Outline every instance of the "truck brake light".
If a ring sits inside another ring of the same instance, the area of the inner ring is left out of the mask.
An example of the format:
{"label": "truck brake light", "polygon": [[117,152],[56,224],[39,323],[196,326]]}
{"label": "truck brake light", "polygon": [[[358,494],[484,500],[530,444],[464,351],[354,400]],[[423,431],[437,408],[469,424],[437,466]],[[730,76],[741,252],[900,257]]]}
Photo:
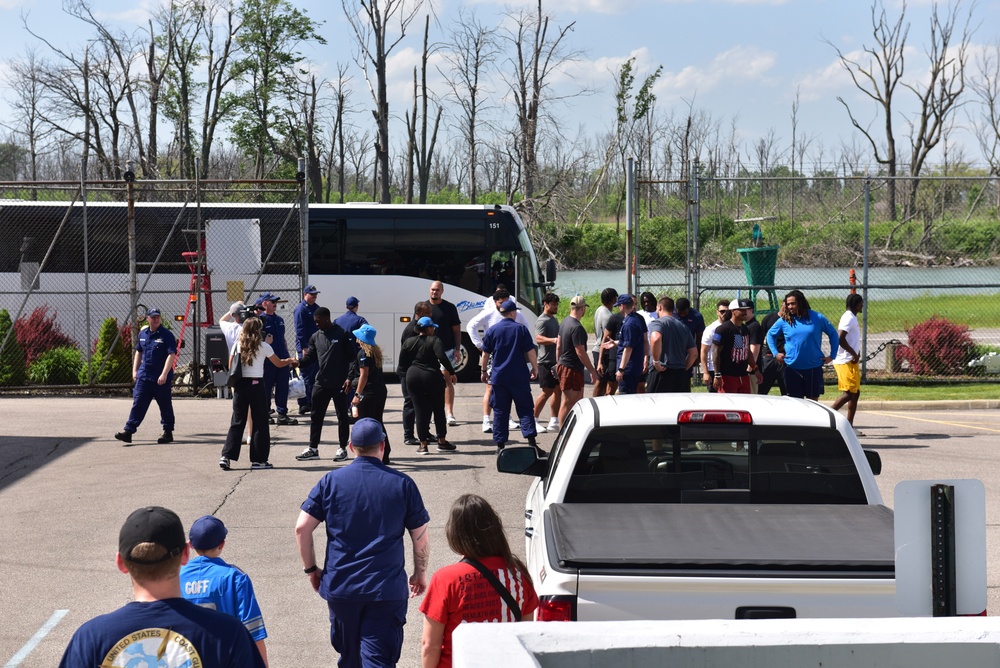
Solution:
{"label": "truck brake light", "polygon": [[575,621],[576,596],[567,595],[560,595],[554,596],[550,595],[539,597],[539,605],[536,612],[536,621]]}
{"label": "truck brake light", "polygon": [[677,420],[677,424],[703,423],[742,424],[753,424],[752,415],[747,411],[734,411],[720,410],[698,411],[689,410],[679,412]]}

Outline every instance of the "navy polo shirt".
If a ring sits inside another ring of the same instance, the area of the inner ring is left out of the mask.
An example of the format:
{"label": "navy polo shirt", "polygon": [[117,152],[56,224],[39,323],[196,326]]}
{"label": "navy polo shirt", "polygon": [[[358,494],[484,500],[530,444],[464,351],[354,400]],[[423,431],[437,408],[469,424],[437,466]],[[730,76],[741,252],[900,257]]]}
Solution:
{"label": "navy polo shirt", "polygon": [[483,350],[492,356],[491,384],[502,383],[506,385],[525,384],[530,383],[530,372],[525,359],[526,353],[535,348],[534,338],[525,326],[505,316],[497,323],[489,327],[483,338]]}
{"label": "navy polo shirt", "polygon": [[616,360],[616,368],[622,368],[621,363],[625,347],[631,347],[632,351],[628,363],[624,368],[624,375],[637,376],[641,374],[644,360],[644,349],[647,333],[647,326],[642,316],[637,311],[633,311],[625,317],[619,333],[619,342]]}
{"label": "navy polo shirt", "polygon": [[[136,350],[141,356],[140,366],[137,375],[137,380],[144,381],[156,381],[162,372],[167,358],[170,354],[177,354],[177,348],[176,339],[172,333],[161,325],[153,333],[148,327],[142,329],[139,334]],[[168,381],[172,378],[173,372],[172,369],[168,375]]]}
{"label": "navy polo shirt", "polygon": [[280,358],[285,358],[289,356],[285,334],[285,322],[283,318],[276,314],[272,315],[262,314],[259,316],[262,321],[263,329],[263,336],[266,340],[266,335],[271,335],[273,339],[270,344],[276,356]]}
{"label": "navy polo shirt", "polygon": [[350,465],[327,473],[313,488],[301,509],[326,525],[327,542],[326,557],[319,593],[325,600],[350,600],[354,602],[394,601],[407,600],[409,595],[405,563],[403,533],[428,524],[429,516],[416,485],[410,477],[386,466],[376,457],[357,457]]}

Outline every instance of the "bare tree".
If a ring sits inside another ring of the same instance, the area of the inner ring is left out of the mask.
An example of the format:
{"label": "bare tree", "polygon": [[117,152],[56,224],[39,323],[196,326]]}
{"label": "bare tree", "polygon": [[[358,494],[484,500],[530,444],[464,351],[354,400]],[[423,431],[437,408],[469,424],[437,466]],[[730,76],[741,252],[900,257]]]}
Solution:
{"label": "bare tree", "polygon": [[978,75],[970,80],[970,87],[979,100],[980,116],[971,119],[973,128],[979,144],[981,153],[989,166],[991,176],[1000,176],[1000,40],[995,40],[991,46],[980,54],[976,61]]}
{"label": "bare tree", "polygon": [[[15,143],[26,148],[28,163],[27,177],[33,181],[39,180],[39,161],[42,154],[46,149],[45,143],[55,130],[44,122],[43,109],[45,91],[43,85],[45,65],[41,63],[36,50],[28,47],[22,59],[8,62],[5,82],[14,95],[8,100],[13,112],[13,123],[3,125],[11,131]],[[32,199],[37,198],[37,193],[32,190]]]}
{"label": "bare tree", "polygon": [[334,172],[336,168],[336,180],[340,203],[344,203],[345,189],[345,154],[344,133],[345,115],[349,110],[347,106],[350,96],[349,81],[346,65],[338,64],[337,81],[330,84],[333,94],[333,120],[328,141],[329,149],[326,154],[326,190],[324,201],[330,202]]}
{"label": "bare tree", "polygon": [[[428,140],[428,112],[427,63],[430,49],[429,44],[429,14],[426,19],[420,71],[421,83],[418,96],[417,68],[414,69],[414,89],[412,117],[408,112],[405,119],[408,131],[408,146],[406,166],[406,189],[407,203],[412,202],[414,174],[414,161],[420,204],[426,203],[429,178],[442,112],[442,108],[438,105],[431,136]],[[417,131],[417,120],[420,116],[420,136],[418,142]],[[418,97],[421,101],[420,111],[418,114]]]}
{"label": "bare tree", "polygon": [[222,3],[206,4],[207,10],[201,15],[205,37],[204,50],[205,65],[207,76],[202,110],[201,139],[201,177],[207,177],[212,161],[212,153],[216,134],[219,126],[228,116],[234,104],[232,97],[226,94],[234,80],[236,72],[231,63],[236,49],[235,38],[241,25],[232,7]]}
{"label": "bare tree", "polygon": [[458,126],[464,140],[468,159],[468,187],[471,204],[477,203],[478,135],[478,125],[484,109],[484,98],[487,91],[482,88],[482,81],[493,66],[499,53],[495,29],[485,27],[474,14],[468,14],[461,8],[456,25],[450,34],[447,47],[442,54],[449,66],[446,71],[439,70],[445,78],[452,96],[461,110]]}
{"label": "bare tree", "polygon": [[376,161],[379,174],[379,202],[386,203],[391,202],[389,158],[389,112],[386,65],[388,56],[405,36],[410,24],[416,17],[423,7],[423,0],[408,2],[401,0],[341,0],[342,9],[354,35],[358,49],[354,60],[362,70],[376,108],[373,112],[377,128],[377,138],[375,144]]}

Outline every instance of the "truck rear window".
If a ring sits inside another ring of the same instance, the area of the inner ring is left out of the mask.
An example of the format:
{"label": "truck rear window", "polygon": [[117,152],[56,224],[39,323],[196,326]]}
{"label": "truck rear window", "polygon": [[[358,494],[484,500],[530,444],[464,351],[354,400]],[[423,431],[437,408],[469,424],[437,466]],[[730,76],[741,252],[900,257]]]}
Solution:
{"label": "truck rear window", "polygon": [[867,500],[861,479],[846,443],[836,429],[746,425],[730,426],[657,425],[628,427],[598,428],[591,432],[574,469],[565,499],[566,503],[643,503],[866,504]]}

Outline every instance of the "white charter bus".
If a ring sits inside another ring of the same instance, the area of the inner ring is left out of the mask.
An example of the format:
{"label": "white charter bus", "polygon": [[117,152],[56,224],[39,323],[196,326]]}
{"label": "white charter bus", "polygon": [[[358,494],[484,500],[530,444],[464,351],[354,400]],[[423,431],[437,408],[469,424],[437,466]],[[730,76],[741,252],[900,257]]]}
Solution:
{"label": "white charter bus", "polygon": [[[464,327],[483,307],[498,284],[504,284],[516,298],[530,324],[540,312],[545,289],[555,281],[555,262],[549,261],[544,276],[522,222],[512,207],[489,205],[439,206],[429,205],[309,204],[305,267],[300,264],[299,213],[289,204],[200,204],[215,321],[237,296],[251,300],[267,290],[288,301],[278,307],[286,319],[289,350],[294,350],[293,310],[305,284],[314,284],[321,292],[317,303],[330,309],[334,318],[343,313],[348,296],[359,298],[359,311],[377,330],[386,370],[394,370],[402,333],[417,301],[427,300],[432,280],[444,282],[444,298],[456,305],[463,322],[462,380],[478,380],[478,358]],[[81,203],[0,201],[0,305],[15,317],[23,302],[25,315],[41,305],[58,312],[57,323],[84,348],[88,338],[93,341],[104,318],[112,316],[124,323],[131,311],[126,205],[122,203],[87,203],[88,258],[84,258],[84,207]],[[192,204],[138,202],[135,207],[137,303],[163,308],[165,321],[176,331],[188,307],[192,275],[181,254],[195,251],[198,209]],[[208,299],[198,309],[205,320]]]}

